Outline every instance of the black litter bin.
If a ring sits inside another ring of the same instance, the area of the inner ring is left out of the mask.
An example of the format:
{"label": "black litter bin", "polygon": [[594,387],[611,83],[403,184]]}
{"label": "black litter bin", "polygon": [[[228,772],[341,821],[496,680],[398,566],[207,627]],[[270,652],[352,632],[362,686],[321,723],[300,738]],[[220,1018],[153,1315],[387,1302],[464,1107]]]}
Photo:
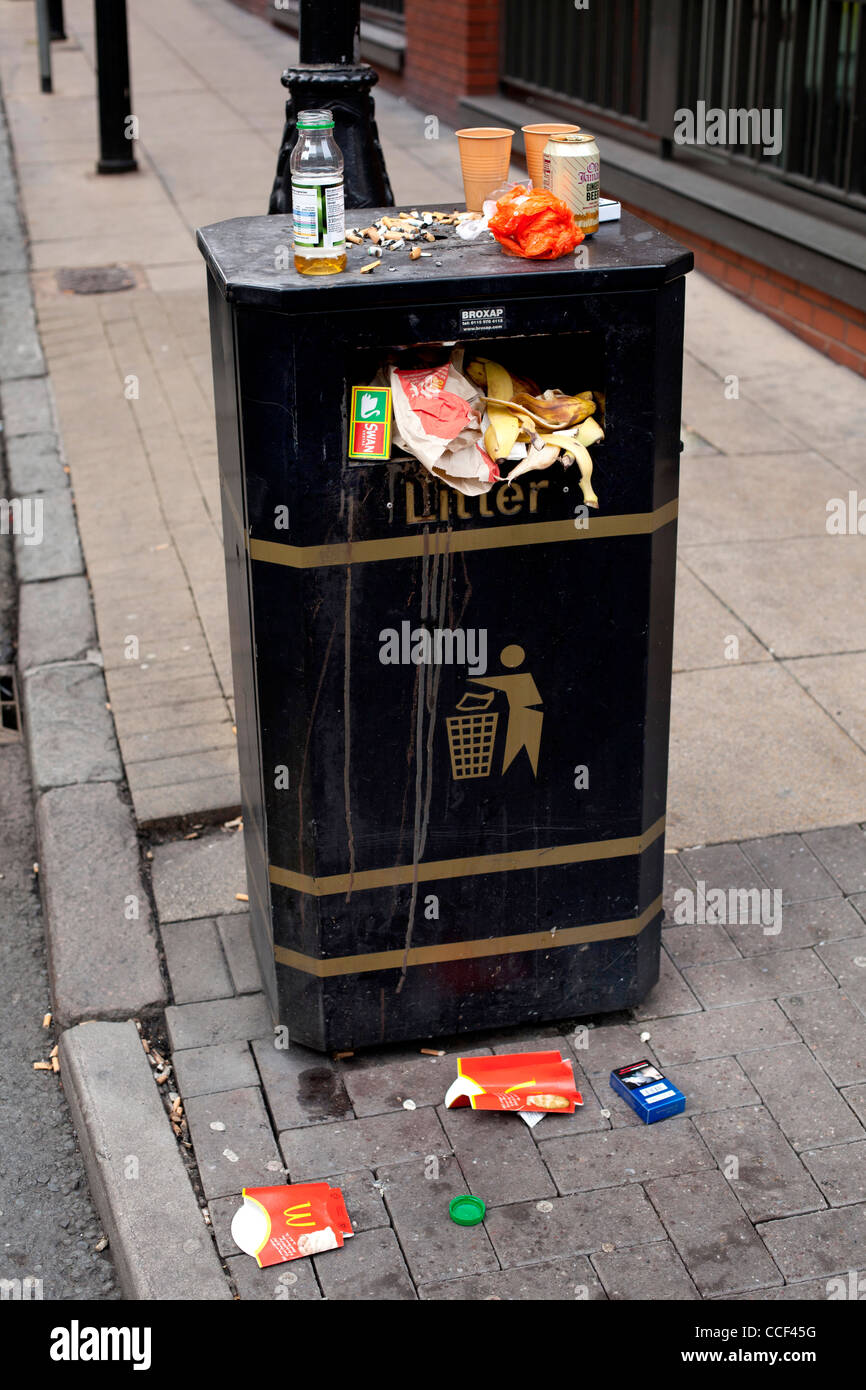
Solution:
{"label": "black litter bin", "polygon": [[[410,261],[406,250],[388,253],[378,271],[360,276],[367,248],[350,246],[348,273],[314,280],[284,268],[291,219],[274,216],[226,221],[199,231],[199,244],[207,262],[236,708],[252,926],[274,1014],[295,1041],[325,1050],[614,1010],[639,1003],[658,976],[672,647],[684,290],[692,253],[625,213],[586,242],[577,257],[539,264],[507,256],[493,242],[436,241],[431,257]],[[565,392],[603,391],[605,442],[592,450],[600,506],[586,524],[576,470],[555,466],[473,499],[433,482],[416,460],[362,461],[348,458],[351,391],[389,361],[446,360],[456,343]]]}

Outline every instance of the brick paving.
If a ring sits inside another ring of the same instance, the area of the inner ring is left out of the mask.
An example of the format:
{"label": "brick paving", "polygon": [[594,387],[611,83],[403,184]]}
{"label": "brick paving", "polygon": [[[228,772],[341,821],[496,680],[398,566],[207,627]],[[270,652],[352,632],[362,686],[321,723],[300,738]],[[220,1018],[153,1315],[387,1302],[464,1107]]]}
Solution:
{"label": "brick paving", "polygon": [[[175,1082],[183,1099],[215,1238],[233,1288],[242,1299],[603,1300],[826,1299],[828,1280],[866,1263],[866,991],[866,910],[859,864],[866,863],[866,828],[853,824],[817,834],[731,843],[667,856],[666,975],[640,1009],[607,1017],[438,1040],[446,1056],[422,1055],[420,1042],[367,1051],[340,1060],[275,1041],[256,986],[245,912],[165,923],[166,960],[177,1002],[168,1009]],[[242,1185],[323,1178],[342,1187],[356,1234],[341,1251],[262,1271],[236,1249],[229,1230]],[[572,1059],[585,1104],[574,1116],[548,1116],[531,1131],[518,1117],[443,1108],[458,1054],[533,1050],[559,1048]],[[675,892],[700,880],[728,887],[780,888],[791,897],[775,936],[758,924],[674,924]],[[161,897],[171,917],[200,875],[234,888],[237,833],[225,831],[166,847]],[[647,1128],[609,1087],[609,1070],[644,1055],[657,1060],[687,1096],[686,1114]],[[476,1193],[488,1204],[484,1225],[464,1230],[450,1222],[447,1202],[462,1191]],[[224,998],[211,997],[218,981],[229,987]]]}

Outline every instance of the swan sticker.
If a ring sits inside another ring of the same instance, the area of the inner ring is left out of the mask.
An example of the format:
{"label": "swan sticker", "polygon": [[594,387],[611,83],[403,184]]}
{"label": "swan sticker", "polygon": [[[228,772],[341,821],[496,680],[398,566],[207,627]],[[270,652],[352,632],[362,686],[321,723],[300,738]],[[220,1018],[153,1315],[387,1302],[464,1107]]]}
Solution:
{"label": "swan sticker", "polygon": [[349,457],[353,459],[374,460],[386,460],[390,458],[391,431],[391,388],[354,386],[352,392]]}
{"label": "swan sticker", "polygon": [[[456,713],[446,719],[453,780],[463,780],[488,777],[494,773],[494,760],[501,713],[505,716],[504,748],[499,773],[504,775],[521,752],[525,751],[535,777],[537,773],[542,728],[544,717],[541,697],[531,673],[518,671],[525,658],[524,648],[510,644],[501,650],[500,659],[504,674],[473,678],[471,686],[457,703]],[[501,711],[495,707],[497,695],[505,695],[507,711]]]}

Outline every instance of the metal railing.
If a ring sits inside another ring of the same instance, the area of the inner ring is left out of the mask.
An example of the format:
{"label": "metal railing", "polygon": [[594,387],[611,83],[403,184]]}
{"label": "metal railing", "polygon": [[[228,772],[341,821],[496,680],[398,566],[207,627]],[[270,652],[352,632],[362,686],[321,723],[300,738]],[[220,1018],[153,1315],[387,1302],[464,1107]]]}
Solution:
{"label": "metal railing", "polygon": [[571,0],[504,0],[502,78],[513,87],[540,94],[552,93],[580,99],[581,106],[595,107],[640,124],[646,121],[649,0],[605,0],[591,4],[586,10],[576,10]]}
{"label": "metal railing", "polygon": [[705,109],[782,111],[782,139],[779,154],[766,155],[762,144],[702,147],[700,154],[862,208],[866,194],[866,0],[605,0],[578,11],[570,0],[504,0],[501,76],[505,90],[518,97],[551,99],[558,109],[571,104],[577,112],[599,113],[642,143],[650,136],[664,142],[665,154],[684,154],[673,142],[676,110],[705,104]]}
{"label": "metal railing", "polygon": [[725,158],[754,164],[816,191],[851,197],[866,195],[866,4],[861,0],[702,0],[685,6],[679,105],[692,108],[700,98],[716,109],[781,110],[784,134],[779,155],[767,157],[759,145],[714,152]]}

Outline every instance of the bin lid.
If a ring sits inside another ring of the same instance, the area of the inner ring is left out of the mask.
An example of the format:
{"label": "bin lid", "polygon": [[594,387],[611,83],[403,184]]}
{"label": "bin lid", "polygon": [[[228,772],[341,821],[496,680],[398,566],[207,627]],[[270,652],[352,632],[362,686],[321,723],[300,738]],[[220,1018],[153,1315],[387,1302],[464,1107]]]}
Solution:
{"label": "bin lid", "polygon": [[[336,309],[360,309],[428,302],[453,302],[490,296],[522,297],[596,294],[658,287],[691,271],[694,261],[692,252],[625,210],[620,220],[604,223],[578,247],[580,266],[571,254],[554,261],[527,260],[504,253],[494,240],[464,241],[454,234],[429,246],[432,256],[411,261],[407,252],[385,253],[383,264],[374,274],[360,275],[360,267],[369,263],[368,246],[347,244],[347,268],[344,273],[321,277],[300,275],[291,264],[292,222],[290,215],[272,215],[231,219],[198,229],[196,240],[222,294],[230,301],[294,314]],[[347,209],[349,225],[366,226],[383,216],[395,216],[395,209]],[[287,256],[278,257],[278,248],[288,248],[290,269],[276,268]],[[429,205],[431,210],[452,211],[454,205]]]}

